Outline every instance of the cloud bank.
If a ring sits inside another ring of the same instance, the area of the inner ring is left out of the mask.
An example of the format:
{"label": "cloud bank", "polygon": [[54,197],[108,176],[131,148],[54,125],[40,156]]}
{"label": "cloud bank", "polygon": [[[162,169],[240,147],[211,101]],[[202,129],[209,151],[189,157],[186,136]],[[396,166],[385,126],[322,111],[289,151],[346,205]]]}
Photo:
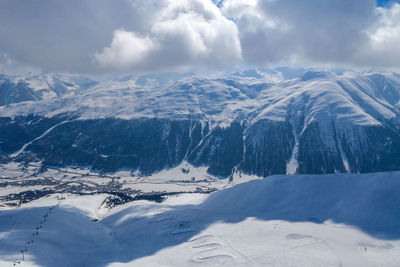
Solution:
{"label": "cloud bank", "polygon": [[123,69],[130,68],[134,70],[141,70],[189,68],[193,65],[217,68],[233,64],[241,59],[241,48],[238,36],[238,30],[234,22],[226,18],[212,2],[203,0],[177,0],[161,1],[161,6],[153,23],[144,36],[136,32],[122,29],[114,31],[112,43],[94,56],[102,66]]}
{"label": "cloud bank", "polygon": [[397,2],[379,7],[375,0],[304,0],[300,2],[295,0],[161,0],[157,1],[141,0],[90,0],[86,1],[74,0],[63,2],[46,0],[28,1],[3,0],[0,4],[0,52],[19,62],[47,70],[83,72],[121,71],[145,72],[206,69],[212,71],[241,66],[263,67],[273,65],[342,66],[360,68],[388,68],[399,69],[400,49],[400,6]]}

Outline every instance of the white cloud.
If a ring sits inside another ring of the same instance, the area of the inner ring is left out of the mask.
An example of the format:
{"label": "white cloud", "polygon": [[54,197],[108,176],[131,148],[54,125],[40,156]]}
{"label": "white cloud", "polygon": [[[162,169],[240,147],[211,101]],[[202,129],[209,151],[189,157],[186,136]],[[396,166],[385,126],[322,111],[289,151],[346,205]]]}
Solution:
{"label": "white cloud", "polygon": [[235,20],[239,29],[244,61],[250,64],[261,65],[282,62],[289,62],[301,64],[308,63],[346,63],[351,56],[369,39],[364,30],[374,24],[376,4],[374,0],[337,0],[333,1],[327,0],[304,0],[300,2],[296,0],[224,0],[222,7],[223,14]]}
{"label": "white cloud", "polygon": [[[238,27],[244,60],[248,63],[253,64],[258,64],[262,65],[268,62],[276,62],[282,60],[286,60],[291,57],[291,53],[288,53],[288,43],[281,42],[282,37],[287,33],[290,27],[286,22],[282,21],[277,17],[271,16],[268,11],[263,10],[257,0],[225,0],[221,9],[224,15],[234,20]],[[295,52],[293,47],[291,52]]]}
{"label": "white cloud", "polygon": [[[125,70],[137,72],[169,71],[190,69],[195,71],[200,68],[223,70],[231,66],[244,65],[251,67],[274,65],[294,65],[319,66],[399,68],[400,54],[400,4],[387,5],[383,8],[377,7],[376,0],[222,0],[110,0],[71,0],[64,2],[47,0],[22,2],[13,0],[1,0],[0,5],[0,35],[6,38],[0,38],[0,54],[7,53],[13,61],[44,70],[94,73],[115,70]],[[12,68],[2,62],[3,68]]]}
{"label": "white cloud", "polygon": [[358,55],[358,61],[362,64],[373,66],[399,68],[400,56],[400,4],[395,3],[390,8],[377,8],[378,19],[374,26],[369,29],[368,33],[370,40]]}
{"label": "white cloud", "polygon": [[95,56],[99,63],[103,65],[112,67],[117,68],[126,68],[132,65],[138,64],[144,60],[156,47],[153,41],[148,37],[141,37],[137,36],[134,32],[130,32],[123,30],[115,30],[113,40],[109,47],[104,48],[102,53],[97,53]]}
{"label": "white cloud", "polygon": [[115,31],[113,39],[109,47],[104,48],[102,52],[96,54],[97,61],[107,67],[116,67],[122,69],[127,69],[151,71],[192,67],[221,67],[236,63],[241,57],[241,48],[236,24],[222,15],[220,11],[210,0],[184,0],[178,1],[168,0],[161,2],[159,11],[155,17],[156,18],[145,36],[140,36],[136,33],[123,30]]}

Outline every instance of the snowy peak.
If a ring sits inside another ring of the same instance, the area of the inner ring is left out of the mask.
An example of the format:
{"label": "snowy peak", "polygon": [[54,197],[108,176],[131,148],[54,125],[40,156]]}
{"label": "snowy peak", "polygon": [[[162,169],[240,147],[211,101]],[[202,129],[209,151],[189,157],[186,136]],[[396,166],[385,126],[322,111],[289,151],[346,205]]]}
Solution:
{"label": "snowy peak", "polygon": [[[240,118],[255,122],[261,119],[284,121],[289,115],[289,109],[293,113],[302,113],[306,122],[325,120],[328,117],[340,121],[345,120],[362,125],[376,125],[382,123],[382,120],[397,120],[400,104],[400,76],[393,73],[368,73],[364,74],[348,72],[338,75],[332,72],[309,70],[293,79],[281,80],[265,76],[266,72],[262,72],[263,76],[256,69],[230,76],[220,76],[211,78],[191,76],[182,78],[174,82],[152,84],[147,82],[143,85],[137,81],[144,77],[127,76],[98,83],[86,78],[72,75],[48,74],[33,75],[22,78],[8,79],[8,87],[26,91],[26,100],[42,100],[29,106],[29,111],[45,115],[70,112],[83,118],[115,117],[120,118],[156,117],[169,118],[191,116],[201,117],[225,124]],[[26,105],[17,105],[4,109],[5,114],[26,114]],[[17,101],[9,101],[17,90],[8,89],[14,92],[9,94],[7,103],[20,102],[22,98]],[[62,95],[62,99],[53,99]],[[7,96],[2,96],[3,103]],[[51,102],[45,99],[52,98]]]}
{"label": "snowy peak", "polygon": [[[344,72],[340,74],[312,70],[293,78],[280,81],[265,78],[245,77],[236,75],[208,77],[191,76],[163,85],[139,85],[135,77],[108,80],[76,93],[54,98],[0,106],[3,119],[0,123],[3,133],[0,149],[5,155],[17,155],[12,158],[23,157],[31,153],[51,166],[90,166],[94,169],[104,171],[115,171],[121,168],[127,168],[147,175],[168,168],[173,168],[185,161],[196,167],[206,166],[209,173],[219,177],[233,177],[242,173],[264,177],[275,174],[354,172],[400,170],[400,140],[399,75],[391,73],[364,73]],[[16,141],[13,132],[25,137]]]}
{"label": "snowy peak", "polygon": [[307,71],[300,75],[301,76],[297,79],[303,82],[312,80],[321,79],[325,79],[323,80],[330,79],[334,79],[336,78],[336,74],[331,72],[321,71]]}
{"label": "snowy peak", "polygon": [[[323,122],[330,119],[361,125],[379,125],[381,120],[392,119],[398,117],[399,111],[397,107],[389,104],[382,96],[377,93],[379,89],[375,87],[368,77],[360,76],[355,77],[346,75],[338,76],[334,73],[320,72],[307,72],[298,78],[280,83],[273,86],[268,90],[263,91],[259,99],[262,104],[263,108],[256,119],[267,119],[281,121],[286,120],[289,110],[293,113],[302,114],[306,123],[317,121]],[[387,88],[393,95],[400,87]]]}
{"label": "snowy peak", "polygon": [[83,76],[59,73],[29,73],[23,76],[8,75],[0,74],[0,105],[15,103],[26,101],[34,101],[53,98],[71,94],[75,94],[80,91],[85,90],[90,87],[95,85],[97,82]]}

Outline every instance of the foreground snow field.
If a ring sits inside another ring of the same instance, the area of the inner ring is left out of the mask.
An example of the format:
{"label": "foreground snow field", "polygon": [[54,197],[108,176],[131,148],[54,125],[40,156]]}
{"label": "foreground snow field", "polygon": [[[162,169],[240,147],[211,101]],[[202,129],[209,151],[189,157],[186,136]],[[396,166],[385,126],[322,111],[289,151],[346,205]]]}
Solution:
{"label": "foreground snow field", "polygon": [[110,211],[98,209],[106,195],[87,196],[53,195],[33,201],[13,210],[0,211],[0,266],[89,266],[241,266],[400,266],[400,171],[387,173],[274,176],[237,185],[208,195],[198,194],[184,194],[170,198],[161,204],[145,201],[135,201],[115,208]]}

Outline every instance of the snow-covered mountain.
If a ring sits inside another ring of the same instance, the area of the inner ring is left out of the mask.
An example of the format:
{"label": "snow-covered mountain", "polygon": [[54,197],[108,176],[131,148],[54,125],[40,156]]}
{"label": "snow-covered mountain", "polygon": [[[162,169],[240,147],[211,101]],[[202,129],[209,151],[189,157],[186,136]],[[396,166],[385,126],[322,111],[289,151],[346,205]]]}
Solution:
{"label": "snow-covered mountain", "polygon": [[79,91],[84,90],[96,84],[96,82],[88,78],[82,76],[60,73],[30,73],[23,76],[0,74],[0,105],[4,105],[26,101],[32,101],[45,99],[49,99],[69,94],[74,94]]}
{"label": "snow-covered mountain", "polygon": [[61,97],[36,101],[16,103],[0,107],[0,149],[5,156],[17,159],[42,159],[45,164],[59,166],[72,165],[85,166],[104,171],[115,171],[122,168],[137,170],[144,174],[150,174],[163,169],[177,166],[184,160],[196,166],[207,166],[210,174],[227,178],[237,172],[260,176],[275,174],[353,172],[368,172],[400,169],[400,75],[393,73],[368,72],[364,73],[344,72],[340,74],[322,71],[307,71],[293,78],[285,78],[276,71],[261,75],[257,72],[250,71],[239,74],[210,77],[185,77],[177,81],[163,84],[139,83],[137,78],[129,77],[104,81],[72,95],[65,94]]}

